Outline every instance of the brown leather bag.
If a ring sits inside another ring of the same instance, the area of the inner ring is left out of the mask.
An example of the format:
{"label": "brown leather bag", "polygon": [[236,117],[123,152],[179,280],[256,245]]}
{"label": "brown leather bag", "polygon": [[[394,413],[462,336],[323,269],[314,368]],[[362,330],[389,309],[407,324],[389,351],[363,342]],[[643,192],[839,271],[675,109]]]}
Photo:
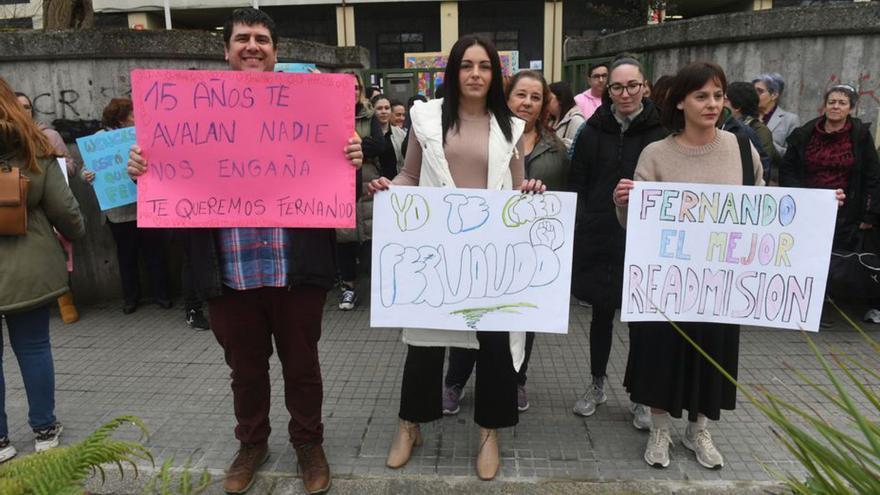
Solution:
{"label": "brown leather bag", "polygon": [[12,236],[25,235],[27,231],[27,195],[29,184],[29,179],[20,173],[19,168],[0,162],[0,236]]}

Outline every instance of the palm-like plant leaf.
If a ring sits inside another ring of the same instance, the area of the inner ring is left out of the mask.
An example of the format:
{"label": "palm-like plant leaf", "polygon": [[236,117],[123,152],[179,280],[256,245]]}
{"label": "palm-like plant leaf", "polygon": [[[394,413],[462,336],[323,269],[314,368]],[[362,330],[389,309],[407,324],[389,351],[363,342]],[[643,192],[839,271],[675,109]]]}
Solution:
{"label": "palm-like plant leaf", "polygon": [[60,495],[70,493],[82,494],[82,481],[97,469],[103,475],[101,464],[116,463],[122,475],[122,463],[131,464],[137,473],[137,460],[146,460],[152,462],[152,455],[142,443],[137,441],[116,440],[111,438],[114,431],[124,424],[133,424],[142,432],[142,440],[147,436],[147,431],[142,421],[134,416],[121,416],[104,425],[80,442],[41,453],[16,459],[0,466],[0,494],[5,495],[30,494],[37,495]]}

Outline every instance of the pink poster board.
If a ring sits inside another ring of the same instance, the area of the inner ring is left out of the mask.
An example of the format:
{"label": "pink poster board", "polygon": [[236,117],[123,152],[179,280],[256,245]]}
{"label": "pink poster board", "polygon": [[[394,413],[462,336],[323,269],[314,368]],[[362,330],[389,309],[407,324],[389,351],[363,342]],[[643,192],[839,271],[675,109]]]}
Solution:
{"label": "pink poster board", "polygon": [[341,74],[298,74],[266,72],[134,70],[131,77],[137,140],[148,163],[147,173],[138,180],[138,227],[355,227],[355,170],[343,152],[348,139],[354,135],[354,77]]}

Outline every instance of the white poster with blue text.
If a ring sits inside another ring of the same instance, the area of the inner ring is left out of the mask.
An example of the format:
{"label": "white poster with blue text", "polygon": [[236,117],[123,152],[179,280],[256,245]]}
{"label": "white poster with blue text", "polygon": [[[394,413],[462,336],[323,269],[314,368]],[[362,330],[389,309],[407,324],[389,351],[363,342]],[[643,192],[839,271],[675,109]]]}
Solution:
{"label": "white poster with blue text", "polygon": [[625,263],[621,313],[621,321],[653,321],[710,322],[817,331],[822,310],[837,208],[836,198],[832,190],[670,183],[636,182],[629,199]]}
{"label": "white poster with blue text", "polygon": [[577,196],[572,193],[523,194],[517,191],[392,186],[375,196],[372,255],[371,326],[494,331],[528,331],[567,334],[568,325],[573,233]]}

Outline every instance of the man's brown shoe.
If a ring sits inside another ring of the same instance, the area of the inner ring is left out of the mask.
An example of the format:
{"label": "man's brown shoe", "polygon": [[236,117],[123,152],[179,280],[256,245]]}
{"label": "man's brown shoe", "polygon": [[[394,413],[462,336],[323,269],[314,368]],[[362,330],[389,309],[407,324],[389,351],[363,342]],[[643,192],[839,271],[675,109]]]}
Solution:
{"label": "man's brown shoe", "polygon": [[306,492],[311,495],[326,493],[330,489],[331,483],[330,469],[321,444],[307,444],[299,447],[295,447],[300,472]]}
{"label": "man's brown shoe", "polygon": [[228,469],[226,477],[223,484],[224,491],[229,494],[242,494],[248,491],[255,479],[255,474],[258,468],[268,459],[269,455],[268,446],[264,441],[263,443],[251,444],[242,443],[234,460]]}

